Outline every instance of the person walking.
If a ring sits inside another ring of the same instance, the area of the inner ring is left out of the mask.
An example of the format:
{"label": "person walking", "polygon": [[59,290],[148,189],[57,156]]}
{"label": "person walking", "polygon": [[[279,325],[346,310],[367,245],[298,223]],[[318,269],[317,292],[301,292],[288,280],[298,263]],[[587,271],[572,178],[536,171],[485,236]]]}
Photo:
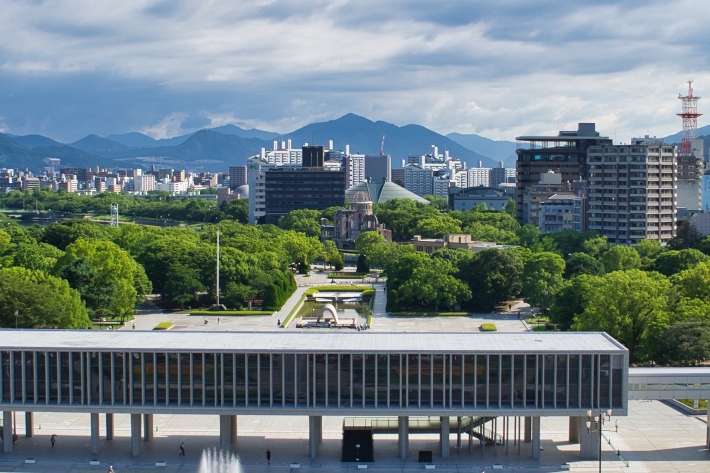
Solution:
{"label": "person walking", "polygon": [[109,466],[107,473],[115,473],[114,470],[112,466]]}
{"label": "person walking", "polygon": [[271,453],[270,449],[267,449],[266,454],[267,461],[267,465],[269,465],[270,467]]}
{"label": "person walking", "polygon": [[56,434],[53,434],[51,437],[51,444],[52,448],[54,448],[56,441]]}
{"label": "person walking", "polygon": [[615,432],[618,433],[619,425],[619,421],[617,418],[615,421]]}
{"label": "person walking", "polygon": [[180,452],[179,456],[185,457],[185,446],[183,441],[180,446]]}
{"label": "person walking", "polygon": [[219,326],[221,323],[221,317],[218,317],[217,320]]}
{"label": "person walking", "polygon": [[134,321],[132,324],[132,329],[134,330],[136,329],[136,325]]}

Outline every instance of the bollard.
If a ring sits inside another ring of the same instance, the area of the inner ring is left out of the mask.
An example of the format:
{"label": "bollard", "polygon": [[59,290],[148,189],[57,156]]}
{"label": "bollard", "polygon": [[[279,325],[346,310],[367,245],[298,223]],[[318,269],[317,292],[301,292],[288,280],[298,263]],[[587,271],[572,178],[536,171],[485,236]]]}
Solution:
{"label": "bollard", "polygon": [[620,450],[617,450],[617,454],[616,452],[617,456],[620,456]]}
{"label": "bollard", "polygon": [[629,467],[629,463],[627,459],[626,463],[626,467]]}

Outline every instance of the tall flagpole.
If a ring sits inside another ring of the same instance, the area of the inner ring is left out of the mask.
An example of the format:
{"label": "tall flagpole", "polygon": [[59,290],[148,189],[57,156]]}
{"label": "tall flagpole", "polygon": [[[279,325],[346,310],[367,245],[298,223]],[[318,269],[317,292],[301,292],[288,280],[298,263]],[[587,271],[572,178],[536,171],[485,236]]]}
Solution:
{"label": "tall flagpole", "polygon": [[219,305],[220,303],[220,270],[219,272],[220,264],[220,248],[219,231],[219,227],[217,227],[217,236],[216,243],[217,241],[216,258],[216,304]]}

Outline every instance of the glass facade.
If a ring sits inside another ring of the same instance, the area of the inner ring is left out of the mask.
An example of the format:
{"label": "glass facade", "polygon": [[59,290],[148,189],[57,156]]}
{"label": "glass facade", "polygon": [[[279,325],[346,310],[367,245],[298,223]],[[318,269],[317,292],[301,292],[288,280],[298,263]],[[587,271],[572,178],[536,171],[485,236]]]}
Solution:
{"label": "glass facade", "polygon": [[349,353],[249,353],[109,352],[3,351],[0,384],[0,404],[111,406],[146,406],[254,409],[267,408],[309,409],[318,408],[437,410],[510,410],[625,409],[624,372],[624,354],[539,354]]}

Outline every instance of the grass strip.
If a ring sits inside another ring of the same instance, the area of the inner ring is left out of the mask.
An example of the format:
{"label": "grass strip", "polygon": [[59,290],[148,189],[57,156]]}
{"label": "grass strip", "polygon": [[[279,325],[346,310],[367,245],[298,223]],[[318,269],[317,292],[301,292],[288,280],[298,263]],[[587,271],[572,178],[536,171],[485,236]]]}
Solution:
{"label": "grass strip", "polygon": [[171,329],[174,325],[173,322],[167,321],[158,324],[152,329],[155,330],[167,330]]}
{"label": "grass strip", "polygon": [[285,328],[287,328],[290,323],[302,305],[307,296],[305,292],[301,297],[298,302],[290,312],[286,319],[282,322],[281,326]]}

